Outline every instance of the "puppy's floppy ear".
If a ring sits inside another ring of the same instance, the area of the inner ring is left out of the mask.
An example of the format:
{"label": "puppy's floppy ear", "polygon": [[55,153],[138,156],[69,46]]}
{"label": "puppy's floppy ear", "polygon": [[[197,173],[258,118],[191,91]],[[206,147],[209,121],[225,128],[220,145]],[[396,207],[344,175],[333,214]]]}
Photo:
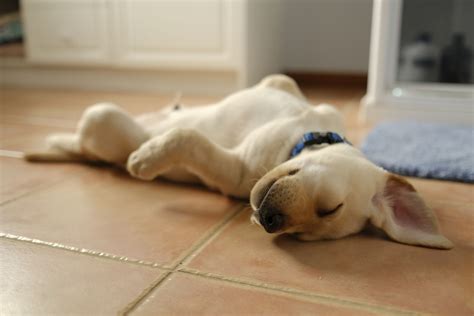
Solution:
{"label": "puppy's floppy ear", "polygon": [[376,194],[372,200],[375,209],[370,219],[373,224],[385,231],[387,235],[398,242],[435,248],[448,249],[452,248],[453,244],[446,238],[440,234],[438,224],[435,216],[433,212],[424,202],[411,184],[402,178],[389,173],[386,182],[383,188]]}

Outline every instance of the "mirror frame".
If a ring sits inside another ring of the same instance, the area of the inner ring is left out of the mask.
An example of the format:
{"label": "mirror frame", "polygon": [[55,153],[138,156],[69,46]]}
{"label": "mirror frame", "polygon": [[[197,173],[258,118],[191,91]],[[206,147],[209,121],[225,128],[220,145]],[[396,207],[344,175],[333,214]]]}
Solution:
{"label": "mirror frame", "polygon": [[473,125],[474,121],[474,85],[466,84],[420,83],[405,83],[397,82],[397,73],[403,0],[374,0],[373,7],[370,55],[367,93],[361,101],[361,107],[359,115],[360,120],[364,123],[391,119],[406,119],[421,120]]}

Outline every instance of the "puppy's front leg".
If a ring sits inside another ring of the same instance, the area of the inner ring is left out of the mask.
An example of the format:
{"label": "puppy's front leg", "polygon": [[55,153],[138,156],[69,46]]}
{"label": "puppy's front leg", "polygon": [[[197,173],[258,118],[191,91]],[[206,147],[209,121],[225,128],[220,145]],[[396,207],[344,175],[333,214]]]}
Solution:
{"label": "puppy's front leg", "polygon": [[199,177],[207,185],[217,189],[225,194],[241,197],[248,197],[252,184],[248,181],[249,175],[246,167],[237,154],[214,143],[196,130],[178,128],[151,139],[130,155],[128,161],[127,168],[131,175],[144,180],[151,180],[174,167],[182,167]]}

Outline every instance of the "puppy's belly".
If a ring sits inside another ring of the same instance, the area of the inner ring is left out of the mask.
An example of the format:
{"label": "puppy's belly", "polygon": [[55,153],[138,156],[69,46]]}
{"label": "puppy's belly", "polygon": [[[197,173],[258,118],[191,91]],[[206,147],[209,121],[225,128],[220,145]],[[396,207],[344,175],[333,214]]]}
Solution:
{"label": "puppy's belly", "polygon": [[187,183],[198,184],[203,182],[196,176],[189,172],[183,168],[181,168],[177,167],[170,170],[163,174],[162,177],[169,180],[177,182],[182,182]]}

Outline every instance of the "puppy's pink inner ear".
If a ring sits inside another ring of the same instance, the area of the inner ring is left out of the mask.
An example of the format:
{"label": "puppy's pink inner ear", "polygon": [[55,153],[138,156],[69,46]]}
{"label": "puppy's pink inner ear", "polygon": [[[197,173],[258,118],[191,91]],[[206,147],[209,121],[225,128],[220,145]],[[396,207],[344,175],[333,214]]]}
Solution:
{"label": "puppy's pink inner ear", "polygon": [[408,244],[419,245],[443,249],[449,249],[453,247],[452,243],[439,233],[438,224],[435,215],[409,183],[401,177],[389,174],[383,190],[379,191],[374,197],[372,201],[375,209],[371,217],[371,222],[377,227],[382,229],[393,239],[400,242]]}
{"label": "puppy's pink inner ear", "polygon": [[415,190],[412,185],[407,182],[402,178],[396,177],[391,177],[387,182],[385,190],[385,194],[392,209],[394,220],[396,224],[402,227],[414,229],[427,233],[436,234],[438,231],[436,220],[431,212],[427,211],[427,207]]}

